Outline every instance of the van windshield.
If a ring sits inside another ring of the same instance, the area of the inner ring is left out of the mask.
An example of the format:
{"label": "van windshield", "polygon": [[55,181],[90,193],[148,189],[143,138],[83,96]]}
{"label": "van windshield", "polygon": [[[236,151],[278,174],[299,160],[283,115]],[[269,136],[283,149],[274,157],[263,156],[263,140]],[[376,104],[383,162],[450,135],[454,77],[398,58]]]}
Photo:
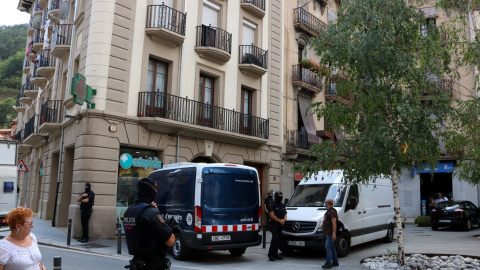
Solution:
{"label": "van windshield", "polygon": [[295,191],[288,203],[287,207],[325,207],[325,201],[328,197],[334,200],[334,207],[341,207],[346,194],[347,186],[339,184],[317,184],[313,185],[298,185]]}
{"label": "van windshield", "polygon": [[209,173],[204,174],[203,183],[203,204],[212,208],[249,208],[258,204],[258,184],[256,171],[236,168],[217,168],[213,169],[205,168],[204,172],[208,171]]}

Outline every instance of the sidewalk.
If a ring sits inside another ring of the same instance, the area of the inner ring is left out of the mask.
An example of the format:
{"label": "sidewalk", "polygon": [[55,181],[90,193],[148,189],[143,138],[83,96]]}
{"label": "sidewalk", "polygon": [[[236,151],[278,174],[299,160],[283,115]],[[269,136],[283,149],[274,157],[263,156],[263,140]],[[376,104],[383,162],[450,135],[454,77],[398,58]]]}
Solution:
{"label": "sidewalk", "polygon": [[[72,238],[69,246],[67,243],[67,227],[52,227],[50,221],[34,217],[33,219],[34,227],[31,232],[37,237],[39,244],[69,249],[79,250],[87,252],[116,256],[131,257],[128,253],[125,239],[122,239],[121,254],[117,254],[117,239],[93,239],[88,242],[83,244]],[[10,233],[8,226],[0,228],[0,239],[6,236]]]}

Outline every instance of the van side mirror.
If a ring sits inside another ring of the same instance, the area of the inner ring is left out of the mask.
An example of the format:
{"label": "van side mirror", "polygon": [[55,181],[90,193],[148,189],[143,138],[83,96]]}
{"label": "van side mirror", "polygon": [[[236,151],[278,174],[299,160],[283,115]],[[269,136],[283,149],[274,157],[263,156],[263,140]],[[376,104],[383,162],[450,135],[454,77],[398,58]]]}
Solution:
{"label": "van side mirror", "polygon": [[347,203],[345,211],[347,211],[351,209],[355,209],[357,205],[357,199],[354,197],[350,197]]}

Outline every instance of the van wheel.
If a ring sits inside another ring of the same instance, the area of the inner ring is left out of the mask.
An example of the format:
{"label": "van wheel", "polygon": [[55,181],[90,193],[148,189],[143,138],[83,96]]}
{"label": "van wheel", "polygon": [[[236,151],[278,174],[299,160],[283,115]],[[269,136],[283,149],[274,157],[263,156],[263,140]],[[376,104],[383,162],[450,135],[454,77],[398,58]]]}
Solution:
{"label": "van wheel", "polygon": [[184,260],[186,259],[188,254],[191,252],[187,246],[186,245],[181,234],[182,233],[175,233],[175,241],[171,249],[172,253],[172,256],[177,260]]}
{"label": "van wheel", "polygon": [[344,257],[348,255],[350,247],[350,238],[348,234],[346,233],[340,233],[337,235],[336,244],[336,248],[338,257]]}
{"label": "van wheel", "polygon": [[384,238],[384,242],[389,243],[391,243],[393,241],[394,235],[394,228],[392,224],[390,224],[388,229],[387,232],[386,236]]}
{"label": "van wheel", "polygon": [[229,249],[229,251],[232,256],[239,257],[243,255],[245,253],[246,249],[247,248],[236,248],[234,249]]}

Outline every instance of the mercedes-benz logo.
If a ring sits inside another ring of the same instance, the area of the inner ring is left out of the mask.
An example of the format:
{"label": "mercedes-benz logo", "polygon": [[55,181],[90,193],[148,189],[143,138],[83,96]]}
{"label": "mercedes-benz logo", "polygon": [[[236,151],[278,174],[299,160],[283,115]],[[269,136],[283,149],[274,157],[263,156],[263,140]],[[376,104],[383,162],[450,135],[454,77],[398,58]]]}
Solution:
{"label": "mercedes-benz logo", "polygon": [[295,231],[298,231],[300,228],[300,224],[298,222],[294,222],[292,225],[292,229]]}

